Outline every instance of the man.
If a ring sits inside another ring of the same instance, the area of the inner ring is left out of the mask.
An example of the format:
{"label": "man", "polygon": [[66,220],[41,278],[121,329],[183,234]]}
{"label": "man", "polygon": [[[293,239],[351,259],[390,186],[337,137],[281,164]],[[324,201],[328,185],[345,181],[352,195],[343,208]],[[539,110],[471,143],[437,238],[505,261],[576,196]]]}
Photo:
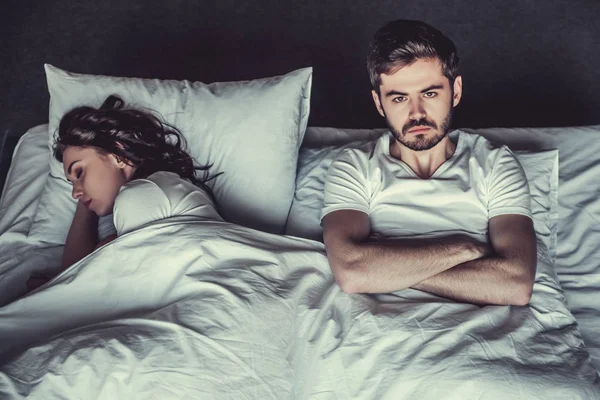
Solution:
{"label": "man", "polygon": [[536,239],[531,216],[529,188],[523,170],[507,147],[495,148],[482,137],[457,131],[448,134],[453,110],[459,103],[462,93],[462,77],[458,75],[458,57],[453,42],[437,30],[423,22],[399,20],[385,25],[375,34],[368,57],[368,67],[373,87],[372,96],[378,111],[386,121],[391,133],[360,149],[347,149],[331,165],[327,176],[322,222],[327,255],[336,281],[344,291],[351,293],[386,293],[411,287],[463,302],[483,304],[525,305],[530,301],[536,266]]}

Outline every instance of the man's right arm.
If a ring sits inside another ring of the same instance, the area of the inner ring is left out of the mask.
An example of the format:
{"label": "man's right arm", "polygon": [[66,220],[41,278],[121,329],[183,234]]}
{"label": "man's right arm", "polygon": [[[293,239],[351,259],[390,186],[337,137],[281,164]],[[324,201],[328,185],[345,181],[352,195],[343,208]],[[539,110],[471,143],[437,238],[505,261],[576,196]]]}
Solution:
{"label": "man's right arm", "polygon": [[407,239],[388,240],[381,242],[369,242],[370,224],[368,215],[364,212],[352,210],[338,210],[325,215],[322,222],[324,239],[328,259],[336,281],[343,291],[350,293],[387,293],[407,288],[462,263],[483,257],[488,252],[488,247],[465,235],[455,235],[439,238]]}

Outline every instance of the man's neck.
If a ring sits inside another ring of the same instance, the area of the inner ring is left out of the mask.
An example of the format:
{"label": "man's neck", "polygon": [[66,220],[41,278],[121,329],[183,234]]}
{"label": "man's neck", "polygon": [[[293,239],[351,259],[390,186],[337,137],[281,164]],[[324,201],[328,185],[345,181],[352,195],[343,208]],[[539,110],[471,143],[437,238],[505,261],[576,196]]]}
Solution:
{"label": "man's neck", "polygon": [[393,139],[390,144],[390,155],[395,158],[402,161],[406,164],[414,171],[416,175],[423,179],[429,179],[441,165],[453,155],[457,145],[446,135],[438,144],[429,150],[419,151],[412,150]]}

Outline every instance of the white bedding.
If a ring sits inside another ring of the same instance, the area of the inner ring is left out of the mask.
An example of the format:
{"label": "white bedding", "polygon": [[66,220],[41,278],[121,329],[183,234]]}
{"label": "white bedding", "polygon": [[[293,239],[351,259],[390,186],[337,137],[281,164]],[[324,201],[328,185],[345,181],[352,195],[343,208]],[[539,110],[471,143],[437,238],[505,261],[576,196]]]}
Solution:
{"label": "white bedding", "polygon": [[31,273],[51,273],[58,269],[62,247],[48,247],[42,243],[32,241],[27,237],[48,172],[47,125],[41,125],[31,129],[21,137],[14,151],[14,156],[5,182],[5,186],[0,201],[0,307],[25,293],[26,289],[25,282]]}
{"label": "white bedding", "polygon": [[[0,393],[2,398],[84,398],[195,398],[286,399],[290,398],[431,399],[599,399],[600,381],[580,338],[574,319],[547,285],[537,285],[530,307],[482,307],[448,301],[411,289],[385,296],[346,295],[334,283],[320,242],[273,235],[225,223],[181,220],[156,223],[118,238],[60,275],[50,285],[0,309],[0,357],[18,355],[0,368]],[[35,346],[19,355],[20,351],[35,342]],[[549,263],[542,255],[538,262]]]}
{"label": "white bedding", "polygon": [[[596,367],[600,370],[600,302],[597,298],[600,294],[600,195],[600,179],[600,126],[589,126],[585,127],[541,128],[491,128],[474,130],[470,129],[464,130],[481,134],[489,139],[509,146],[514,149],[540,150],[559,149],[559,191],[557,253],[555,268],[569,307],[578,322],[582,335]],[[308,148],[317,148],[326,145],[343,145],[355,140],[378,137],[383,130],[361,129],[345,129],[308,127],[303,144]],[[299,158],[302,164],[302,153]]]}
{"label": "white bedding", "polygon": [[600,288],[600,179],[600,126],[553,128],[500,128],[479,130],[479,133],[516,147],[540,149],[559,148],[559,205],[558,210],[559,224],[558,228],[556,270],[570,309],[578,321],[583,338],[597,368],[600,369]]}
{"label": "white bedding", "polygon": [[[47,125],[41,125],[31,129],[21,137],[13,152],[14,156],[5,181],[5,186],[0,199],[0,240],[14,239],[18,237],[23,238],[27,235],[39,200],[39,196],[47,178],[49,153],[44,138],[48,136]],[[5,232],[12,232],[6,237]]]}
{"label": "white bedding", "polygon": [[[341,293],[333,283],[320,243],[271,235],[226,224],[159,224],[123,237],[60,276],[46,288],[0,309],[0,354],[9,349],[15,353],[32,338],[43,341],[0,369],[0,398],[21,398],[19,393],[32,390],[31,398],[77,397],[84,393],[86,398],[196,398],[200,397],[221,398],[473,398],[590,399],[597,395],[591,385],[599,379],[578,336],[577,325],[560,302],[535,300],[533,308],[505,307],[479,307],[448,302],[411,290],[379,298]],[[486,130],[488,137],[498,136],[517,147],[560,148],[560,194],[557,271],[588,348],[600,366],[600,306],[596,300],[600,285],[600,208],[598,176],[600,165],[600,127],[555,130]],[[47,160],[46,136],[30,132],[22,138],[0,207],[0,306],[24,291],[24,282],[32,271],[55,268],[62,248],[47,248],[26,238],[38,195],[45,180]],[[307,144],[324,139],[308,129]],[[533,299],[544,299],[544,285],[538,285]],[[341,132],[342,143],[355,133]],[[425,377],[435,373],[435,385]],[[356,138],[374,133],[365,129]],[[164,238],[172,238],[167,252]],[[335,143],[335,134],[326,136]]]}

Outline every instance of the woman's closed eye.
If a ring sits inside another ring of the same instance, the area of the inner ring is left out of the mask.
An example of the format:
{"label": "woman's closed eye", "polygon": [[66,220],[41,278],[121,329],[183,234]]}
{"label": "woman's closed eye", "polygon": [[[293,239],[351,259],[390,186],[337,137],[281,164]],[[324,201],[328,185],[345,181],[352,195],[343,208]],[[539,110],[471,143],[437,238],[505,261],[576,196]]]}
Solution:
{"label": "woman's closed eye", "polygon": [[76,180],[80,180],[80,179],[82,175],[82,170],[80,169],[78,169],[74,171],[72,176],[76,179],[69,179],[67,176],[67,182],[68,180],[71,184],[75,183],[72,181]]}

